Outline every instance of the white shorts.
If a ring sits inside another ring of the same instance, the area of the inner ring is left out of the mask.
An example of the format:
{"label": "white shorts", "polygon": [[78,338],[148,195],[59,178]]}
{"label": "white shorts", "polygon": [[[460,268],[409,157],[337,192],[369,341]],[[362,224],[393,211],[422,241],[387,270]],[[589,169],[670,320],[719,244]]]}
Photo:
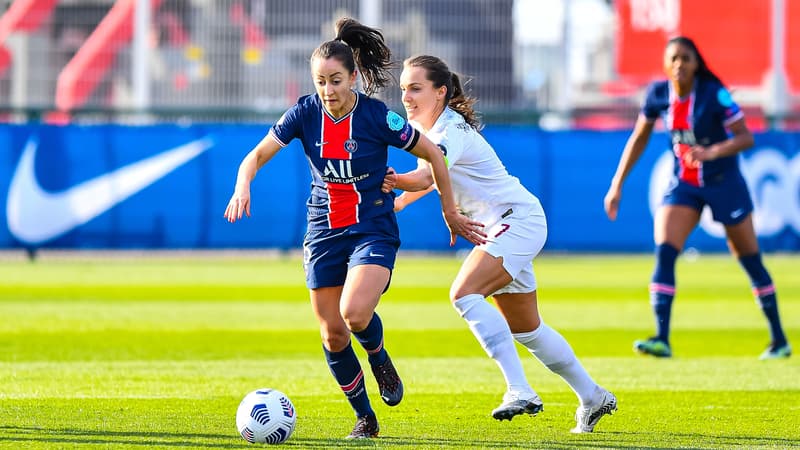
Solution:
{"label": "white shorts", "polygon": [[495,257],[503,257],[503,267],[512,278],[512,282],[495,292],[491,295],[507,293],[526,293],[535,291],[537,286],[532,262],[542,249],[547,237],[547,229],[546,218],[540,209],[531,212],[525,211],[520,213],[512,212],[490,227],[487,231],[488,238],[486,243],[477,247]]}

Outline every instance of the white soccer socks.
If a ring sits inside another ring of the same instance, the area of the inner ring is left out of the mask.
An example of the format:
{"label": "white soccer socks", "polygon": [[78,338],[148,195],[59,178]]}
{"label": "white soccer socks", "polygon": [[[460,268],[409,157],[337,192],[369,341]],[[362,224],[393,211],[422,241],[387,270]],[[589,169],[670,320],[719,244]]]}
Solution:
{"label": "white soccer socks", "polygon": [[592,404],[597,385],[578,360],[573,350],[569,344],[558,332],[541,322],[539,327],[533,331],[513,334],[514,339],[525,347],[541,362],[550,370],[563,378],[573,390],[579,398],[581,405],[587,405]]}
{"label": "white soccer socks", "polygon": [[460,298],[453,302],[453,306],[466,321],[470,329],[488,355],[498,364],[506,380],[508,391],[523,394],[529,394],[536,395],[526,379],[514,342],[510,329],[501,313],[486,301],[481,294],[471,294]]}

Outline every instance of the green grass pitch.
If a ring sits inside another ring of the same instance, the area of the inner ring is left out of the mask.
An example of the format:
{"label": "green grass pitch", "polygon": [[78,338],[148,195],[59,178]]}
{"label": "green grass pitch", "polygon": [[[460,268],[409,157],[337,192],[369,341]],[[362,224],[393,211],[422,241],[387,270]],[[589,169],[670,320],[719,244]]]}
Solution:
{"label": "green grass pitch", "polygon": [[[544,413],[500,423],[489,417],[505,390],[502,376],[449,304],[446,293],[460,262],[454,257],[414,257],[400,253],[391,288],[378,305],[386,330],[385,342],[407,387],[404,401],[393,409],[382,404],[368,369],[367,386],[382,427],[380,438],[366,442],[344,441],[355,420],[324,362],[317,326],[308,303],[300,261],[294,257],[161,255],[44,257],[33,263],[7,256],[0,260],[0,448],[26,449],[77,448],[151,449],[254,448],[237,435],[234,412],[243,394],[260,387],[274,387],[288,394],[298,411],[298,425],[286,448],[462,448],[633,449],[800,448],[800,355],[779,362],[756,359],[768,342],[766,322],[751,296],[747,278],[730,255],[700,255],[696,261],[682,259],[677,267],[678,293],[673,313],[673,359],[657,360],[632,353],[632,340],[649,336],[654,328],[646,291],[653,260],[648,256],[566,256],[545,254],[536,259],[541,315],[567,338],[594,379],[617,394],[620,411],[601,420],[594,434],[570,435],[577,400],[566,384],[520,348],[529,381],[544,399]],[[796,350],[800,351],[800,256],[768,254],[764,259],[776,283],[784,325]],[[356,348],[366,369],[365,353]]]}

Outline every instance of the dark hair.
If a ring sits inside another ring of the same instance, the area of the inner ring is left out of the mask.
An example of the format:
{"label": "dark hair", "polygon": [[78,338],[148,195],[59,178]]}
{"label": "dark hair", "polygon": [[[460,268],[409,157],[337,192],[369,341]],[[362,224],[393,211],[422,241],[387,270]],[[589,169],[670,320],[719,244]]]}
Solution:
{"label": "dark hair", "polygon": [[408,58],[404,61],[404,65],[414,67],[423,67],[426,71],[426,78],[433,83],[434,89],[445,85],[446,91],[445,104],[458,113],[463,117],[467,124],[477,130],[482,128],[480,121],[479,114],[474,110],[473,106],[478,100],[466,94],[462,86],[459,76],[450,70],[445,62],[437,57],[429,55],[420,55]]}
{"label": "dark hair", "polygon": [[685,36],[678,36],[670,39],[667,43],[666,48],[673,44],[679,44],[688,47],[695,55],[698,61],[698,68],[695,76],[701,77],[715,81],[722,85],[725,85],[718,76],[713,72],[710,69],[702,56],[693,40]]}
{"label": "dark hair", "polygon": [[311,59],[318,58],[328,59],[334,58],[341,62],[351,74],[359,67],[364,84],[364,90],[367,95],[371,95],[379,89],[384,87],[393,79],[390,70],[394,65],[391,60],[391,51],[385,43],[382,33],[378,30],[364,25],[351,18],[345,17],[338,20],[335,25],[336,37],[332,40],[322,43],[313,53]]}

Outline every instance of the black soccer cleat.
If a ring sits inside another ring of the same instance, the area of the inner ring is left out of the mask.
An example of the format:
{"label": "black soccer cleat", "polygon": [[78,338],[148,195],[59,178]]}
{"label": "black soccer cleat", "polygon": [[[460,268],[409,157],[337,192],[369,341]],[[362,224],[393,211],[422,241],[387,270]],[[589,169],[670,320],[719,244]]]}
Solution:
{"label": "black soccer cleat", "polygon": [[350,434],[345,439],[367,439],[377,437],[379,433],[379,427],[377,419],[374,415],[366,415],[368,416],[358,417],[354,427]]}
{"label": "black soccer cleat", "polygon": [[394,406],[400,403],[403,397],[403,384],[391,360],[388,356],[384,364],[372,366],[371,368],[377,382],[382,400],[389,406]]}

